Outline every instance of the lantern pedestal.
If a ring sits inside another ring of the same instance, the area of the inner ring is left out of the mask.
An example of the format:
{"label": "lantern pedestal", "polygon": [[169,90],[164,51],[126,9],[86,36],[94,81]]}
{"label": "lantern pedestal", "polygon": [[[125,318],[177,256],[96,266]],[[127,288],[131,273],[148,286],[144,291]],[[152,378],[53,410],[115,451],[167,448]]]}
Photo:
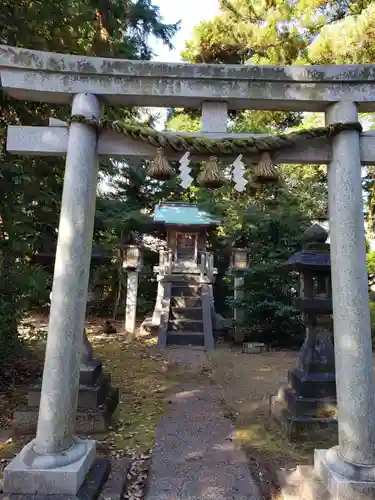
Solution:
{"label": "lantern pedestal", "polygon": [[[92,365],[81,368],[80,375],[80,380],[76,418],[75,432],[79,435],[89,435],[97,433],[106,432],[111,421],[112,416],[118,404],[119,396],[119,389],[111,386],[110,376],[102,372],[102,366],[101,362],[97,360],[93,360]],[[14,412],[13,421],[13,436],[17,437],[31,435],[35,435],[37,424],[41,391],[40,384],[28,390],[28,402],[27,406],[19,408]]]}
{"label": "lantern pedestal", "polygon": [[312,440],[331,439],[336,437],[337,433],[336,405],[335,388],[335,377],[334,373],[313,373],[307,374],[301,370],[296,369],[288,372],[288,387],[282,387],[276,396],[272,396],[270,402],[270,409],[271,413],[281,425],[290,440]]}
{"label": "lantern pedestal", "polygon": [[125,260],[123,263],[123,267],[127,272],[126,304],[125,321],[125,333],[132,337],[135,335],[136,327],[137,298],[138,294],[138,289],[139,273],[143,265],[143,255],[139,246],[135,245],[128,245],[125,249]]}
{"label": "lantern pedestal", "polygon": [[[234,299],[237,301],[242,301],[244,294],[244,289],[245,279],[242,273],[240,275],[238,271],[244,271],[249,268],[248,257],[248,250],[244,248],[232,248],[231,265],[232,273],[234,276]],[[244,313],[244,309],[235,306],[234,311],[234,320],[235,324],[234,329],[234,342],[237,344],[241,344],[245,339],[245,333],[243,327],[243,323],[245,318]]]}
{"label": "lantern pedestal", "polygon": [[[306,326],[306,337],[300,351],[299,366],[288,372],[288,386],[281,388],[276,396],[272,396],[270,402],[270,412],[282,426],[290,440],[302,440],[331,439],[337,437],[335,363],[333,337],[332,304],[330,285],[329,246],[321,241],[307,241],[302,252],[298,252],[289,259],[288,264],[300,272],[300,295],[293,305],[302,311],[302,319]],[[314,231],[306,230],[307,239],[312,231],[314,240],[317,236],[323,239],[322,228],[318,229],[313,225]]]}
{"label": "lantern pedestal", "polygon": [[310,440],[321,439],[325,437],[335,437],[337,432],[336,405],[336,387],[334,365],[334,354],[332,338],[333,333],[328,328],[325,332],[319,329],[319,334],[315,328],[308,327],[308,332],[300,353],[300,360],[299,367],[288,372],[288,387],[281,387],[277,395],[271,397],[270,406],[271,413],[282,426],[290,440]]}
{"label": "lantern pedestal", "polygon": [[[112,387],[110,376],[103,373],[102,366],[102,362],[93,358],[93,352],[92,347],[87,338],[86,333],[84,329],[84,347],[81,360],[78,399],[75,432],[81,435],[88,435],[101,432],[106,432],[111,421],[112,416],[118,404],[119,398],[119,389]],[[13,435],[16,437],[27,435],[34,435],[36,431],[41,393],[41,385],[39,384],[30,389],[28,393],[28,398],[27,407],[19,408],[15,411],[13,421]]]}

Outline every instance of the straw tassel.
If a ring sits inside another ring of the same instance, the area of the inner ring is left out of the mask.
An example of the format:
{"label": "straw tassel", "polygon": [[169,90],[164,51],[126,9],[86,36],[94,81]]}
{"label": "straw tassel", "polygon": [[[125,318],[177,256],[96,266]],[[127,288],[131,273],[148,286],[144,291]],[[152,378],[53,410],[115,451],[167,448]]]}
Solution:
{"label": "straw tassel", "polygon": [[148,175],[153,178],[160,181],[165,181],[171,179],[175,174],[175,172],[169,163],[164,154],[164,148],[157,148],[157,152],[155,157],[148,171]]}
{"label": "straw tassel", "polygon": [[198,181],[202,186],[215,189],[215,188],[219,188],[223,186],[225,182],[224,178],[221,172],[217,157],[211,156],[207,161],[203,162],[202,169],[198,177]]}
{"label": "straw tassel", "polygon": [[273,164],[271,156],[268,152],[264,152],[261,156],[258,164],[254,167],[253,174],[253,180],[258,183],[277,183],[279,178],[278,174],[277,167]]}

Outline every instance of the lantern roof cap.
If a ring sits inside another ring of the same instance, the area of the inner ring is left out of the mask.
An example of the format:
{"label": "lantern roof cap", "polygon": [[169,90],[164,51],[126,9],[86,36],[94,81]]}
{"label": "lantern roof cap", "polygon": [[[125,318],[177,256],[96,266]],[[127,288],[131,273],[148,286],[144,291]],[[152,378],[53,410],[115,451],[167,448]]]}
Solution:
{"label": "lantern roof cap", "polygon": [[331,266],[330,255],[330,245],[326,241],[328,237],[328,232],[323,227],[318,224],[313,224],[303,233],[303,246],[302,250],[292,255],[287,261],[286,266],[300,271],[304,269],[313,269],[323,271],[329,271]]}
{"label": "lantern roof cap", "polygon": [[288,260],[286,265],[291,268],[300,269],[298,270],[306,269],[325,270],[329,271],[331,264],[329,251],[303,250],[292,255]]}
{"label": "lantern roof cap", "polygon": [[323,227],[318,224],[313,224],[313,225],[306,229],[303,235],[303,241],[306,243],[324,243],[327,241],[328,237],[328,232]]}

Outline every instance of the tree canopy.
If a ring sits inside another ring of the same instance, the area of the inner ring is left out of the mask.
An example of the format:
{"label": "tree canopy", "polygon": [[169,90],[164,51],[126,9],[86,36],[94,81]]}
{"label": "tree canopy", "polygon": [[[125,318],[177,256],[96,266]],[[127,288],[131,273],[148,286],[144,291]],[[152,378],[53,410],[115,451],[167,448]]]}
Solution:
{"label": "tree canopy", "polygon": [[[295,0],[221,0],[219,15],[196,26],[192,40],[187,40],[182,56],[188,62],[197,63],[265,65],[366,63],[373,61],[375,19],[374,14],[375,2],[370,0],[361,1]],[[293,287],[291,277],[286,276],[281,265],[298,247],[303,230],[310,222],[327,219],[327,199],[326,166],[282,165],[279,169],[281,180],[276,196],[267,190],[254,189],[251,181],[246,192],[240,195],[219,196],[211,200],[212,210],[219,209],[224,215],[225,230],[234,240],[240,236],[250,250],[251,268],[245,280],[245,292],[242,306],[245,310],[245,328],[250,336],[275,341],[298,330],[296,323],[297,317],[289,306]],[[231,130],[243,132],[277,132],[324,124],[324,118],[322,114],[257,111],[250,111],[232,114]],[[169,116],[168,127],[173,130],[197,130],[199,112],[174,110]],[[373,194],[374,189],[373,172],[369,170],[363,184],[367,191],[369,219],[374,220]]]}
{"label": "tree canopy", "polygon": [[[1,275],[0,314],[0,357],[15,344],[17,336],[17,323],[23,313],[30,305],[30,300],[41,300],[48,298],[48,286],[50,279],[36,266],[30,266],[30,259],[42,240],[56,240],[65,161],[61,158],[44,158],[16,157],[7,154],[5,150],[6,128],[7,124],[38,125],[45,124],[50,116],[66,119],[71,111],[65,106],[53,106],[41,103],[28,103],[12,100],[0,88],[0,188],[1,192],[0,209],[0,271]],[[59,2],[40,0],[29,2],[18,0],[3,0],[0,11],[0,43],[20,47],[64,53],[98,55],[136,59],[149,59],[153,56],[150,44],[151,37],[155,37],[170,46],[180,23],[164,24],[159,9],[151,0],[63,0]],[[108,109],[107,113],[118,119],[138,119],[138,111],[133,109]],[[110,165],[102,164],[102,169],[107,172]]]}
{"label": "tree canopy", "polygon": [[[326,167],[286,165],[278,166],[279,183],[267,187],[261,186],[247,173],[249,182],[245,191],[239,195],[229,183],[214,192],[197,184],[184,191],[176,178],[164,183],[150,179],[147,175],[148,161],[135,165],[109,159],[100,166],[100,180],[111,189],[99,189],[94,234],[95,243],[109,251],[114,258],[94,278],[104,281],[111,311],[118,310],[125,285],[121,262],[122,244],[134,233],[156,235],[149,223],[153,208],[157,202],[168,200],[198,203],[221,217],[222,223],[211,242],[220,272],[216,287],[216,307],[225,315],[231,316],[232,278],[227,275],[230,248],[239,241],[249,249],[251,266],[245,277],[245,295],[240,305],[245,311],[244,327],[250,339],[263,339],[271,343],[284,342],[300,330],[298,314],[291,306],[295,279],[283,271],[282,264],[299,246],[303,231],[310,223],[327,219]],[[221,0],[219,15],[196,26],[192,40],[188,40],[182,55],[184,60],[193,63],[234,64],[324,64],[373,62],[375,17],[375,0]],[[30,304],[47,299],[51,275],[31,264],[32,258],[43,239],[56,243],[64,169],[64,159],[17,157],[8,155],[5,150],[6,126],[10,123],[29,125],[42,125],[52,116],[65,120],[69,114],[68,107],[13,101],[0,90],[0,288],[0,358],[17,338],[17,323]],[[0,43],[48,51],[150,60],[153,56],[150,40],[154,37],[171,47],[180,23],[165,24],[159,9],[152,0],[65,0],[61,2],[4,0],[0,12]],[[323,124],[322,114],[248,110],[244,112],[231,112],[229,127],[231,131],[275,133]],[[194,132],[200,130],[200,110],[170,109],[166,126],[169,130]],[[154,125],[155,117],[137,109],[106,107],[106,115],[110,118]],[[150,251],[145,260],[150,274],[145,276],[140,287],[144,309],[151,308],[155,298],[155,282],[149,277],[157,256]],[[369,220],[374,220],[375,204],[373,171],[369,170],[364,181],[368,202]],[[196,174],[201,165],[193,165]]]}
{"label": "tree canopy", "polygon": [[326,64],[370,62],[372,53],[374,16],[374,4],[372,0],[332,0],[297,0],[293,2],[286,0],[220,0],[220,14],[211,20],[203,22],[195,28],[193,40],[187,42],[183,56],[187,61],[196,62],[257,64]]}

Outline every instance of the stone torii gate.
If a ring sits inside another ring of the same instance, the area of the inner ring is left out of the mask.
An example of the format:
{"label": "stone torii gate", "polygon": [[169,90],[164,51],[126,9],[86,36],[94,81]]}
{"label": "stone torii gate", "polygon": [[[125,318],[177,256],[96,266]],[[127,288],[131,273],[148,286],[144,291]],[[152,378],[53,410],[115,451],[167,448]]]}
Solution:
{"label": "stone torii gate", "polygon": [[[209,138],[234,137],[227,133],[227,111],[249,109],[307,111],[325,112],[326,125],[358,123],[358,112],[375,112],[375,65],[363,65],[312,67],[273,67],[172,64],[64,55],[0,46],[0,72],[2,88],[14,99],[71,104],[72,114],[89,120],[101,118],[104,104],[118,105],[202,108],[202,135]],[[98,162],[98,156],[145,158],[155,155],[155,147],[109,131],[98,131],[88,123],[52,121],[48,127],[9,127],[7,147],[11,153],[33,155],[66,155],[66,165],[47,344],[37,435],[8,466],[4,473],[4,492],[12,493],[76,494],[95,458],[95,442],[75,439],[74,430],[82,339],[86,303],[94,217]],[[275,163],[329,164],[328,175],[333,298],[339,434],[339,445],[329,450],[320,450],[315,452],[315,468],[334,498],[354,499],[360,491],[364,498],[375,498],[375,408],[361,182],[361,163],[375,165],[375,137],[372,132],[360,134],[357,130],[345,130],[330,138],[314,139],[292,148],[278,150],[273,156]],[[257,162],[259,156],[243,155],[247,163]],[[170,158],[181,156],[170,152]]]}

